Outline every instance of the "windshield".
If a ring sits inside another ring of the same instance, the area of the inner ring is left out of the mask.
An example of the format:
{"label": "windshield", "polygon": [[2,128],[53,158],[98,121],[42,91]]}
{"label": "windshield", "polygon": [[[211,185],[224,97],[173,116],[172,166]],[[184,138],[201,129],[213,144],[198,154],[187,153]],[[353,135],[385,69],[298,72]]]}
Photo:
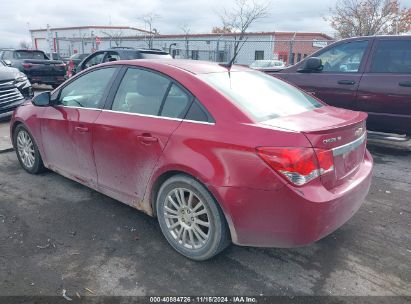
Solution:
{"label": "windshield", "polygon": [[37,51],[16,51],[15,54],[16,58],[19,59],[38,59],[42,60],[47,59],[47,58],[44,53]]}
{"label": "windshield", "polygon": [[163,53],[157,53],[141,52],[141,58],[146,59],[168,59],[172,58],[169,54]]}
{"label": "windshield", "polygon": [[212,73],[199,75],[199,77],[218,90],[246,112],[250,114],[257,122],[268,120],[273,118],[291,115],[322,107],[324,105],[304,92],[278,79],[260,72],[247,71],[245,72],[231,72],[229,77],[229,72],[219,73]]}
{"label": "windshield", "polygon": [[255,61],[249,66],[252,67],[258,67],[262,68],[267,67],[274,67],[283,66],[283,62],[282,61],[264,60],[257,60],[259,61]]}

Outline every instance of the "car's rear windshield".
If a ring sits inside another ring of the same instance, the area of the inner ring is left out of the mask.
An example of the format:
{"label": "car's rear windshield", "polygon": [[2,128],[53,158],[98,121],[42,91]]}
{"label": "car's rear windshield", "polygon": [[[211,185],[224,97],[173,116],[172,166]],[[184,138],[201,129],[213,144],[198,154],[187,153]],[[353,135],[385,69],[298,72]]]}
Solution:
{"label": "car's rear windshield", "polygon": [[251,115],[253,119],[259,122],[271,119],[300,113],[322,107],[324,105],[314,98],[300,90],[280,80],[266,74],[260,72],[248,71],[242,71],[240,72],[230,72],[202,74],[199,77],[218,90],[245,111]]}
{"label": "car's rear windshield", "polygon": [[42,60],[47,59],[47,58],[43,52],[37,51],[16,51],[15,54],[16,58],[19,59],[38,59]]}

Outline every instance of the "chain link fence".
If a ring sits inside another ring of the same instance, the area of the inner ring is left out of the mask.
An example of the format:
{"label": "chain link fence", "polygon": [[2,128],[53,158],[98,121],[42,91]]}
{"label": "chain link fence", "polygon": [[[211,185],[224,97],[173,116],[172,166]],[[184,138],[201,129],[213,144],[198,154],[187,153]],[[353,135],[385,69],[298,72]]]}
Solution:
{"label": "chain link fence", "polygon": [[232,38],[222,37],[218,39],[203,39],[188,37],[177,38],[173,39],[143,37],[133,38],[101,39],[100,43],[96,44],[95,39],[63,39],[59,38],[56,46],[59,53],[62,57],[68,57],[74,53],[89,53],[114,47],[151,48],[159,49],[170,53],[173,58],[211,61],[216,62],[226,62],[230,60],[234,54],[237,44],[240,49],[235,64],[249,65],[256,60],[270,60],[274,59],[283,61],[287,66],[295,64],[316,51],[334,42],[330,40],[278,40],[274,39],[270,40],[256,39],[247,39],[239,41]]}

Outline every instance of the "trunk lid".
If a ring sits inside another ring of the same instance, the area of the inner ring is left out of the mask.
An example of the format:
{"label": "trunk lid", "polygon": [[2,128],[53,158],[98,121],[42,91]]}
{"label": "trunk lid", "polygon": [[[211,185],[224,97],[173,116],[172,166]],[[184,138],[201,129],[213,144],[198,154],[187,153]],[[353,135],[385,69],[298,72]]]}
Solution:
{"label": "trunk lid", "polygon": [[272,119],[261,123],[278,128],[301,132],[305,135],[313,147],[328,150],[332,150],[335,169],[321,176],[322,182],[328,190],[342,183],[353,174],[356,172],[359,166],[363,162],[366,146],[366,127],[365,122],[367,117],[366,113],[336,108],[327,106],[321,108],[293,115]]}

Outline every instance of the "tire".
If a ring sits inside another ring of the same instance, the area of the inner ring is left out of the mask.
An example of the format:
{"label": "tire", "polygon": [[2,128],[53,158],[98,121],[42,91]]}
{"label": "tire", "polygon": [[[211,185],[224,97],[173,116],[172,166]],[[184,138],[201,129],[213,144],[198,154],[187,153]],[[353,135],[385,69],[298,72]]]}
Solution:
{"label": "tire", "polygon": [[[224,215],[216,201],[202,184],[187,175],[182,174],[178,174],[165,181],[159,190],[156,202],[156,211],[160,227],[165,238],[174,249],[181,254],[192,260],[201,261],[209,259],[216,255],[226,248],[230,243],[230,236],[227,224]],[[205,224],[209,224],[208,228]]]}
{"label": "tire", "polygon": [[21,124],[15,128],[13,135],[13,141],[17,156],[21,166],[29,173],[34,174],[38,174],[45,171],[44,165],[36,143],[32,136],[26,128]]}

